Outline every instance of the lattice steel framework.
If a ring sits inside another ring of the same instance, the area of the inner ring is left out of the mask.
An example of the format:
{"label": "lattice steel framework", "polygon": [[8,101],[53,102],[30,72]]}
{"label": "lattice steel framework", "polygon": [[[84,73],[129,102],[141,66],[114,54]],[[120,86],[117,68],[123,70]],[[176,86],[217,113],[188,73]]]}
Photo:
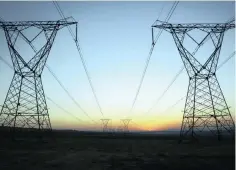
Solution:
{"label": "lattice steel framework", "polygon": [[[74,24],[76,24],[77,28],[77,22],[68,22],[66,18],[65,20],[51,21],[30,21],[8,22],[0,22],[0,28],[4,31],[6,38],[14,69],[14,75],[9,89],[0,113],[0,125],[5,127],[22,128],[51,129],[51,125],[46,101],[41,78],[42,73],[51,49],[57,33],[61,28]],[[35,54],[27,63],[22,55],[21,57],[19,50],[16,49],[16,42],[19,37],[23,38],[24,41],[34,50]],[[42,45],[38,51],[33,44],[39,36],[45,36],[46,43]],[[23,32],[31,28],[36,28],[40,31],[37,32],[32,39]]]}
{"label": "lattice steel framework", "polygon": [[[164,22],[158,21],[151,27],[162,29],[172,34],[173,38],[185,67],[189,77],[189,83],[185,106],[184,111],[182,124],[180,134],[180,142],[185,138],[192,137],[190,138],[196,139],[200,136],[209,132],[210,132],[219,138],[217,139],[220,140],[222,135],[225,134],[234,135],[235,127],[233,119],[230,112],[216,76],[216,71],[219,57],[222,45],[224,34],[227,30],[235,28],[235,23],[202,24],[172,24]],[[214,49],[210,56],[204,64],[201,64],[194,56],[199,47],[203,45],[207,38],[211,39],[214,46]],[[184,39],[186,35],[192,39],[197,45],[197,50],[192,54],[183,46]],[[194,30],[199,30],[205,32],[206,36],[202,40],[201,42],[197,42],[189,33]]]}
{"label": "lattice steel framework", "polygon": [[108,132],[110,130],[109,127],[109,121],[110,123],[111,119],[101,119],[102,123],[102,128],[103,132]]}
{"label": "lattice steel framework", "polygon": [[132,119],[121,119],[121,121],[123,124],[123,131],[125,132],[129,132],[129,124],[131,120]]}

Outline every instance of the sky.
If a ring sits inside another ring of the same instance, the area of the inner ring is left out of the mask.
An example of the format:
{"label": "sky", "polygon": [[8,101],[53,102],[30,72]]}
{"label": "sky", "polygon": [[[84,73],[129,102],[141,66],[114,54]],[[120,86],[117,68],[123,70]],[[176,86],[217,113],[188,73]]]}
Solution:
{"label": "sky", "polygon": [[[100,113],[91,89],[74,42],[66,28],[59,30],[48,59],[47,63],[63,84],[82,107],[96,123],[91,122],[67,95],[45,67],[42,77],[45,94],[66,110],[83,121],[79,121],[72,116],[58,108],[51,102],[47,100],[51,122],[53,128],[87,130],[101,129],[100,118],[109,118],[114,128],[122,126],[120,119],[129,118],[133,120],[130,124],[130,129],[156,130],[179,129],[181,124],[185,100],[181,100],[178,104],[171,108],[170,107],[187,94],[188,80],[186,69],[182,73],[164,96],[151,111],[147,113],[170,83],[181,68],[183,64],[171,35],[167,32],[162,33],[155,46],[143,84],[132,112],[130,111],[141,77],[151,45],[151,26],[163,10],[158,20],[164,20],[174,2],[150,2],[58,2],[65,16],[72,16],[78,23],[78,36],[83,55],[103,113],[104,117]],[[224,23],[235,15],[235,2],[188,2],[180,1],[169,22],[174,23]],[[61,18],[52,1],[46,2],[0,2],[0,16],[5,20],[12,21],[45,20],[57,20]],[[217,72],[217,77],[232,114],[234,116],[235,101],[234,97],[235,91],[235,68],[234,57]],[[0,61],[0,104],[3,104],[8,89],[13,76],[13,71]],[[228,30],[225,35],[219,62],[220,64],[235,50],[235,35],[234,30]],[[0,55],[11,64],[9,52],[3,31],[0,30],[0,40],[1,48]],[[198,58],[202,63],[210,56],[206,49]],[[75,26],[71,29],[75,32]],[[25,55],[28,50],[24,50]]]}

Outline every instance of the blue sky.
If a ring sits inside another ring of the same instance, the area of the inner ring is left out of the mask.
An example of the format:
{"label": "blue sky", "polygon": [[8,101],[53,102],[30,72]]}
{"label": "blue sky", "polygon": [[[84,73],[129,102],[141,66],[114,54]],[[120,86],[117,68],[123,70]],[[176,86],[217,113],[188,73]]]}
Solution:
{"label": "blue sky", "polygon": [[[160,11],[164,8],[159,20],[164,20],[174,2],[58,2],[66,16],[73,16],[78,23],[78,34],[83,54],[99,100],[104,113],[104,117],[111,118],[114,125],[119,126],[121,118],[129,117],[146,129],[168,127],[179,127],[182,117],[182,111],[184,107],[184,100],[174,107],[166,112],[163,112],[187,93],[188,78],[185,70],[158,104],[150,113],[146,114],[148,110],[162,93],[182,66],[182,62],[172,37],[169,33],[163,32],[158,41],[155,47],[146,76],[133,112],[129,113],[144,67],[151,45],[151,26],[157,18]],[[48,64],[74,97],[92,118],[99,121],[102,118],[88,82],[75,45],[67,29],[65,28],[59,31],[47,62]],[[235,8],[234,2],[180,2],[177,7],[169,22],[176,23],[211,23],[224,22],[234,16]],[[56,20],[61,19],[53,3],[51,2],[0,2],[0,16],[6,20],[12,21],[29,20]],[[43,81],[45,93],[57,103],[67,110],[81,119],[89,122],[89,120],[69,98],[45,67],[43,74]],[[235,67],[233,58],[216,73],[228,104],[234,113],[234,87]],[[53,105],[50,101],[47,101],[50,113],[51,120],[53,128],[73,128],[77,129],[86,128],[92,128],[87,125],[79,122]],[[0,80],[1,84],[0,93],[0,103],[3,103],[13,75],[13,71],[0,62]],[[230,30],[225,35],[219,63],[228,57],[235,50],[235,35],[234,30]],[[1,56],[11,63],[3,31],[0,30]],[[210,55],[206,53],[202,53],[198,60],[203,61]]]}

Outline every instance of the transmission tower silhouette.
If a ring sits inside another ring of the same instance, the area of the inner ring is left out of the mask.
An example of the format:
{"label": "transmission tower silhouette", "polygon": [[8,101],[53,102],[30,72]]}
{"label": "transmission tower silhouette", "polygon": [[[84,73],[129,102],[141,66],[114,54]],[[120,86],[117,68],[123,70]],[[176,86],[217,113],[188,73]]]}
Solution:
{"label": "transmission tower silhouette", "polygon": [[102,123],[102,128],[103,132],[108,132],[110,130],[109,123],[111,120],[112,119],[101,119]]}
{"label": "transmission tower silhouette", "polygon": [[123,132],[129,132],[129,124],[131,120],[132,119],[121,119],[121,121],[123,124]]}
{"label": "transmission tower silhouette", "polygon": [[[0,28],[4,31],[9,50],[11,57],[14,69],[14,75],[8,91],[3,105],[0,114],[0,125],[4,127],[19,128],[39,129],[40,130],[51,130],[51,125],[46,101],[41,77],[42,73],[51,49],[56,36],[57,32],[64,27],[69,25],[76,24],[77,28],[77,22],[68,22],[66,18],[65,20],[51,21],[34,21],[0,22]],[[36,53],[27,63],[21,54],[22,51],[16,50],[16,43],[20,36],[32,49]],[[45,44],[41,45],[39,50],[37,51],[34,45],[34,42],[39,39],[41,44],[44,36]],[[26,34],[26,30],[31,30],[31,34],[36,33],[33,37]],[[37,33],[34,29],[37,29]]]}
{"label": "transmission tower silhouette", "polygon": [[[189,77],[189,83],[186,100],[183,117],[180,134],[180,142],[186,138],[196,139],[201,136],[210,132],[220,140],[223,135],[234,135],[235,127],[230,111],[223,94],[218,81],[216,75],[217,66],[222,45],[224,34],[227,30],[235,28],[235,24],[233,23],[199,24],[201,23],[193,24],[171,24],[166,22],[156,21],[152,27],[162,29],[172,34],[174,40]],[[210,56],[204,64],[202,64],[183,45],[184,39],[186,35],[194,42],[200,47],[204,43],[208,37],[210,37],[214,46],[214,50],[212,52]],[[205,33],[207,35],[199,42],[192,37],[189,33],[194,30],[199,30]]]}

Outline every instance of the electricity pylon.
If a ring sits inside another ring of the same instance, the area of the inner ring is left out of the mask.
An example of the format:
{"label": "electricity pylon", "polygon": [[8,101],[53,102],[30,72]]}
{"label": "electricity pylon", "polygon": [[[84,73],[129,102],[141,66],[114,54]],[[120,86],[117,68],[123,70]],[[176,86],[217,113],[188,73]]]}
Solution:
{"label": "electricity pylon", "polygon": [[[0,22],[0,28],[4,31],[9,50],[11,57],[14,69],[14,75],[3,105],[0,114],[0,125],[5,127],[20,128],[26,128],[47,129],[51,130],[51,125],[46,101],[41,78],[42,73],[51,49],[56,36],[57,32],[64,27],[69,25],[76,24],[77,28],[77,22],[68,22],[66,18],[65,20],[51,21],[30,21],[8,22]],[[21,54],[22,51],[16,49],[16,43],[20,36],[32,49],[36,53],[27,63]],[[43,38],[45,39],[45,44],[42,45],[38,51],[37,50],[34,45],[34,43],[38,38],[42,44]],[[38,29],[38,32],[34,31],[35,35],[31,38],[25,34],[25,31],[31,29]]]}
{"label": "electricity pylon", "polygon": [[112,120],[110,119],[101,119],[102,123],[102,128],[103,132],[108,132],[109,130],[109,122]]}
{"label": "electricity pylon", "polygon": [[121,119],[121,121],[123,124],[123,132],[129,132],[129,124],[131,120],[132,119]]}
{"label": "electricity pylon", "polygon": [[[185,138],[190,137],[193,139],[197,139],[198,136],[211,132],[214,135],[220,140],[222,135],[228,134],[234,136],[235,126],[230,111],[223,94],[218,81],[216,77],[216,73],[218,61],[223,40],[224,34],[227,30],[235,28],[235,24],[231,22],[232,23],[204,24],[172,24],[165,22],[158,21],[151,27],[162,29],[172,34],[173,38],[185,67],[189,77],[189,83],[183,117],[180,135],[180,142]],[[201,47],[208,38],[211,38],[214,48],[210,56],[204,64],[202,64],[194,57],[196,50],[191,54],[183,44],[185,36],[188,36],[191,40],[197,44],[197,50]],[[200,30],[206,34],[204,38],[199,42],[192,37],[189,33],[194,30]]]}

